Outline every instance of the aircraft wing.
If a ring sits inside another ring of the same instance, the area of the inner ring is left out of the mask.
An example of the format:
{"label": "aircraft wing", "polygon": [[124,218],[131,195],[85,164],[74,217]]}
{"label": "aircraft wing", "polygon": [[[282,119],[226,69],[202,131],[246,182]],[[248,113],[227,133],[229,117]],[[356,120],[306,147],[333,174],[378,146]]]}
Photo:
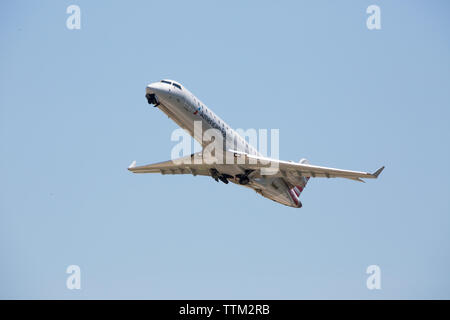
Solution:
{"label": "aircraft wing", "polygon": [[148,165],[136,166],[135,160],[128,168],[128,170],[134,173],[150,173],[173,174],[185,174],[202,175],[209,176],[210,174],[209,169],[213,166],[209,165],[209,166],[203,163],[195,163],[194,158],[201,153],[194,154],[174,160],[170,160]]}
{"label": "aircraft wing", "polygon": [[238,157],[245,157],[240,161],[245,163],[245,168],[260,171],[260,176],[267,175],[274,177],[281,177],[285,178],[290,175],[294,174],[298,176],[307,177],[345,178],[363,182],[362,178],[377,178],[384,169],[384,166],[372,173],[339,169],[294,162],[284,161],[263,157],[247,154],[243,152],[229,150],[232,152]]}
{"label": "aircraft wing", "polygon": [[196,153],[185,157],[147,165],[139,166],[134,162],[129,166],[128,170],[134,173],[150,173],[173,174],[187,174],[211,176],[211,170],[217,169],[219,172],[233,175],[248,171],[251,172],[251,176],[254,178],[265,176],[287,178],[291,176],[310,177],[343,178],[364,182],[361,178],[377,178],[384,168],[382,167],[372,173],[339,169],[294,162],[284,161],[252,155],[242,152],[230,150],[232,162],[230,163],[224,160],[222,164],[218,164],[211,161],[206,161],[202,156],[202,152]]}

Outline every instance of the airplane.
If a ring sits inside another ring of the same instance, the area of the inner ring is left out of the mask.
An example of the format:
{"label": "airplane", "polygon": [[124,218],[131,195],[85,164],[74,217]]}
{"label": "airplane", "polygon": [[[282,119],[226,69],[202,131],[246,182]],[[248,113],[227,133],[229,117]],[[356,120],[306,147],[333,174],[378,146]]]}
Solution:
{"label": "airplane", "polygon": [[259,194],[278,203],[295,208],[301,208],[302,204],[299,197],[311,177],[342,178],[363,182],[362,178],[377,178],[383,170],[384,166],[372,173],[338,169],[312,165],[305,159],[301,159],[298,163],[291,161],[282,161],[277,159],[264,157],[252,146],[199,99],[177,81],[167,79],[147,85],[145,94],[148,104],[158,108],[177,124],[191,135],[205,149],[210,142],[195,130],[195,122],[200,123],[202,128],[219,130],[224,139],[222,154],[229,161],[218,161],[219,155],[211,155],[200,152],[176,159],[147,165],[137,166],[135,160],[127,169],[134,173],[189,174],[196,176],[211,176],[216,182],[221,181],[226,184],[230,182],[253,189]]}

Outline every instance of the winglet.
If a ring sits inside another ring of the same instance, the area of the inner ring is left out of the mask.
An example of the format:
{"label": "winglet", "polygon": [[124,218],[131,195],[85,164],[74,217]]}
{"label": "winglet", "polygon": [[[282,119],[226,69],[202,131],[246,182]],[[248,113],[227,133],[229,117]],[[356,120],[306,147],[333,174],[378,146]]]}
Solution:
{"label": "winglet", "polygon": [[382,166],[384,167],[379,168],[377,171],[372,174],[376,179],[381,173],[384,169],[386,167]]}
{"label": "winglet", "polygon": [[136,161],[134,161],[129,165],[128,169],[131,169],[135,167],[136,165]]}

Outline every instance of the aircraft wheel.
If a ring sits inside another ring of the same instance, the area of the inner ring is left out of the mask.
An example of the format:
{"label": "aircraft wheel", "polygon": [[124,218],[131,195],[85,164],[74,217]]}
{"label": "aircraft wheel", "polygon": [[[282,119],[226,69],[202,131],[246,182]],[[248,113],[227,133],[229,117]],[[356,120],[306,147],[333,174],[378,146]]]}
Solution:
{"label": "aircraft wheel", "polygon": [[242,185],[246,185],[250,182],[248,177],[246,176],[241,176],[239,179],[239,183]]}

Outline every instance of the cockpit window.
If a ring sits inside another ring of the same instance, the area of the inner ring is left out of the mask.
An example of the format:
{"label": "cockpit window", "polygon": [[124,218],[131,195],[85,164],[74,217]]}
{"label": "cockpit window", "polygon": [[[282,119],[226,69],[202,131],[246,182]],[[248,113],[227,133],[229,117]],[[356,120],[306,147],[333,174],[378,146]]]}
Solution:
{"label": "cockpit window", "polygon": [[170,85],[173,83],[169,82],[171,81],[161,80],[162,83],[165,83]]}
{"label": "cockpit window", "polygon": [[182,90],[180,85],[176,83],[173,83],[174,86],[181,90]]}

